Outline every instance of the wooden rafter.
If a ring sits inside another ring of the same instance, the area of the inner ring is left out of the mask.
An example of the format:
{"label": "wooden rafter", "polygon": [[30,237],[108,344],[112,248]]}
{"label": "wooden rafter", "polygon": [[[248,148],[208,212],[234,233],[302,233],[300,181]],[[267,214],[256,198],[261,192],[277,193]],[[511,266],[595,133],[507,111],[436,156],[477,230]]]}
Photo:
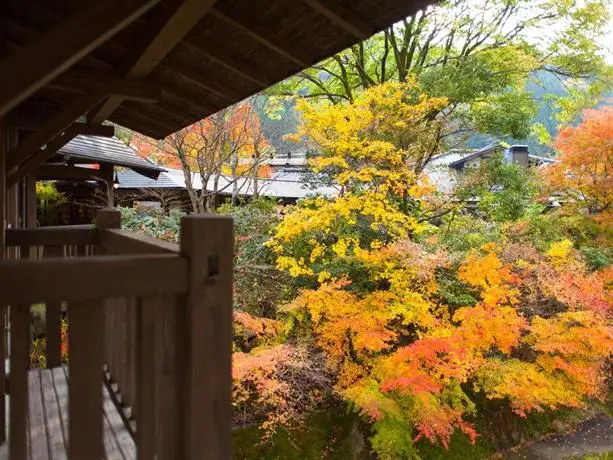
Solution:
{"label": "wooden rafter", "polygon": [[302,67],[308,67],[313,63],[313,59],[310,57],[297,46],[294,46],[281,39],[276,35],[270,32],[263,27],[259,27],[249,19],[236,13],[231,15],[226,14],[218,9],[212,9],[210,13],[217,18],[238,29],[265,46],[297,64]]}
{"label": "wooden rafter", "polygon": [[42,180],[49,179],[74,180],[102,180],[97,170],[88,168],[62,165],[43,165],[36,169],[35,174],[37,178]]}
{"label": "wooden rafter", "polygon": [[[141,80],[151,73],[151,72],[185,36],[192,28],[212,6],[216,0],[184,0],[177,6],[172,14],[161,14],[156,17],[160,22],[159,27],[155,28],[155,34],[143,49],[139,49],[135,55],[126,60],[125,69],[122,76],[130,80]],[[93,124],[100,123],[110,117],[113,112],[118,108],[123,99],[117,96],[112,96],[88,116],[88,121]]]}
{"label": "wooden rafter", "polygon": [[[170,96],[178,100],[182,104],[188,107],[191,106],[198,108],[198,109],[208,111],[209,113],[213,113],[217,111],[220,107],[215,106],[201,96],[175,88],[170,89],[172,90],[165,90]],[[193,112],[196,118],[202,118],[199,112]],[[183,108],[184,111],[188,111],[190,109]]]}
{"label": "wooden rafter", "polygon": [[147,111],[143,111],[135,110],[124,104],[120,108],[122,113],[129,115],[133,119],[141,119],[150,124],[153,124],[166,131],[170,130],[171,131],[175,129],[175,126],[171,124],[169,125],[166,120],[161,120],[157,118]]}
{"label": "wooden rafter", "polygon": [[49,30],[39,35],[36,39],[19,51],[11,54],[0,62],[0,115],[5,114],[99,45],[131,23],[161,0],[110,0],[88,2],[85,7],[56,24]]}
{"label": "wooden rafter", "polygon": [[106,93],[100,92],[93,92],[79,98],[66,110],[56,115],[50,119],[37,131],[29,136],[8,153],[7,171],[10,175],[18,168],[20,164],[28,160],[29,156],[36,154],[42,146],[62,132],[78,118],[106,97]]}
{"label": "wooden rafter", "polygon": [[19,167],[16,171],[8,175],[7,180],[7,185],[10,187],[17,183],[26,175],[35,171],[39,166],[45,162],[55,153],[69,142],[76,137],[76,134],[62,133],[48,143],[45,148],[39,150],[21,165]]}
{"label": "wooden rafter", "polygon": [[147,103],[157,103],[161,97],[161,86],[146,82],[125,80],[80,72],[73,74],[63,74],[48,84],[47,87],[69,92],[85,93],[92,90],[103,91],[111,95],[116,95],[128,100],[132,100]]}
{"label": "wooden rafter", "polygon": [[[84,123],[73,123],[65,129],[65,132],[78,135],[86,135],[102,137],[114,137],[115,127],[111,125],[91,125]],[[42,118],[12,114],[7,117],[7,123],[10,127],[34,131],[40,131],[44,126],[46,120]]]}
{"label": "wooden rafter", "polygon": [[334,0],[301,0],[306,4],[318,12],[325,16],[334,23],[357,38],[361,40],[367,39],[375,33],[374,28],[365,20],[346,7]]}
{"label": "wooden rafter", "polygon": [[202,43],[195,44],[193,41],[185,40],[182,43],[194,51],[207,57],[213,61],[219,64],[237,74],[253,82],[262,88],[268,87],[274,78],[266,75],[265,71],[251,64],[244,62],[238,56],[233,56],[231,52],[218,44],[213,45]]}
{"label": "wooden rafter", "polygon": [[177,61],[173,61],[164,66],[166,68],[171,72],[175,72],[188,79],[211,92],[216,94],[222,97],[231,103],[235,102],[242,99],[241,95],[231,88],[215,82],[211,80],[202,80],[202,73],[188,66]]}

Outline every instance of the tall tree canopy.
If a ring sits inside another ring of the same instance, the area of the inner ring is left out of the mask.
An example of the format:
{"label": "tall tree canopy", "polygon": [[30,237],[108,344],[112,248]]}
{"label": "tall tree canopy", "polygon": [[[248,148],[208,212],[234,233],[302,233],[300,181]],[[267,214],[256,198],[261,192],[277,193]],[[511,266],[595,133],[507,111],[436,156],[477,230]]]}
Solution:
{"label": "tall tree canopy", "polygon": [[526,82],[539,70],[553,73],[564,79],[571,95],[556,101],[560,111],[560,121],[567,122],[586,104],[594,102],[602,90],[610,86],[611,71],[606,65],[597,41],[603,34],[609,17],[608,0],[589,0],[582,2],[535,0],[489,0],[481,2],[466,0],[452,0],[428,8],[375,36],[327,59],[278,86],[274,92],[281,95],[295,95],[297,90],[302,97],[321,99],[334,103],[354,100],[360,91],[390,80],[404,81],[411,75],[415,75],[426,93],[434,97],[445,97],[449,102],[442,111],[448,116],[452,115],[455,123],[448,126],[448,135],[475,129],[490,134],[525,138],[530,132],[532,120],[541,101],[535,101],[526,90]]}
{"label": "tall tree canopy", "polygon": [[[216,194],[229,188],[232,192],[233,202],[239,191],[239,178],[248,179],[242,181],[242,186],[251,188],[253,195],[257,194],[257,177],[269,174],[265,161],[272,154],[273,150],[262,131],[260,119],[252,105],[247,102],[220,111],[168,136],[163,140],[159,141],[134,133],[130,141],[141,156],[154,160],[163,165],[183,169],[186,186],[194,213],[209,210],[215,205],[214,198]],[[222,174],[226,180],[221,181]]]}

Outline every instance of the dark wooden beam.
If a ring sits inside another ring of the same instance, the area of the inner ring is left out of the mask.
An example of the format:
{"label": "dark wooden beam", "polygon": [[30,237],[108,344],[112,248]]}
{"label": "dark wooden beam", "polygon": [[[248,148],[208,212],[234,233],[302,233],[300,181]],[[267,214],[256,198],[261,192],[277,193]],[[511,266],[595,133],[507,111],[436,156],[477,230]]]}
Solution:
{"label": "dark wooden beam", "polygon": [[83,8],[63,20],[58,22],[49,30],[41,34],[20,51],[10,54],[0,62],[0,115],[6,113],[87,54],[96,47],[127,26],[161,0],[109,0],[88,2]]}
{"label": "dark wooden beam", "polygon": [[203,79],[203,73],[191,67],[174,60],[174,61],[165,63],[164,68],[170,70],[168,71],[177,73],[209,91],[222,97],[232,104],[244,98],[239,93],[224,85],[217,83],[211,79]]}
{"label": "dark wooden beam", "polygon": [[85,93],[94,90],[103,91],[109,94],[119,96],[124,99],[147,103],[157,103],[161,97],[161,87],[152,83],[140,81],[133,81],[80,72],[62,75],[46,85],[47,87],[69,92]]}
{"label": "dark wooden beam", "polygon": [[276,79],[267,75],[263,70],[252,64],[246,62],[237,56],[233,56],[233,53],[222,46],[218,44],[198,43],[188,40],[184,40],[182,44],[199,54],[203,55],[233,72],[251,81],[256,84],[261,88],[266,88]]}
{"label": "dark wooden beam", "polygon": [[[214,105],[201,95],[195,94],[175,87],[171,88],[165,87],[163,93],[167,93],[172,98],[176,99],[178,103],[189,106],[194,107],[198,109],[194,115],[198,115],[198,118],[203,118],[201,111],[203,110],[210,113],[216,113],[220,108]],[[189,109],[185,108],[186,112]],[[193,111],[189,112],[193,114]]]}
{"label": "dark wooden beam", "polygon": [[46,180],[81,180],[85,181],[92,180],[102,180],[99,171],[89,168],[60,165],[43,165],[36,169],[35,174],[37,179]]}
{"label": "dark wooden beam", "polygon": [[[185,0],[177,3],[165,2],[170,6],[174,7],[174,11],[158,15],[159,25],[150,41],[145,45],[144,49],[137,47],[135,55],[126,60],[125,69],[122,76],[131,80],[141,80],[150,74],[153,70],[185,36],[212,6],[216,0]],[[119,106],[123,99],[118,96],[112,96],[88,116],[88,121],[93,124],[100,123],[108,118]]]}
{"label": "dark wooden beam", "polygon": [[169,131],[171,132],[175,130],[175,125],[169,125],[165,120],[161,120],[152,115],[151,112],[146,111],[142,111],[131,108],[125,104],[123,104],[120,109],[123,114],[128,116],[132,119],[141,119],[150,124],[155,125],[159,127],[165,131]]}
{"label": "dark wooden beam", "polygon": [[61,133],[47,144],[45,148],[40,150],[19,166],[19,168],[7,176],[7,184],[10,186],[14,185],[26,175],[35,171],[38,167],[49,159],[55,153],[63,147],[75,137],[75,134]]}
{"label": "dark wooden beam", "polygon": [[27,160],[29,156],[34,154],[46,143],[62,132],[78,118],[106,97],[106,93],[100,92],[93,92],[79,98],[66,110],[49,119],[41,129],[32,134],[10,151],[8,156],[7,171],[11,175],[21,163]]}
{"label": "dark wooden beam", "polygon": [[[115,128],[111,125],[91,125],[84,123],[73,123],[65,129],[65,132],[78,135],[86,135],[102,137],[113,137],[115,133]],[[12,114],[7,119],[7,124],[12,127],[22,129],[33,131],[41,130],[44,127],[46,120],[42,118]]]}
{"label": "dark wooden beam", "polygon": [[334,0],[301,0],[306,4],[321,14],[325,16],[331,21],[360,40],[364,40],[372,36],[375,32],[374,28],[365,20],[343,5]]}
{"label": "dark wooden beam", "polygon": [[306,53],[301,50],[299,46],[290,44],[273,33],[261,27],[259,27],[247,18],[234,12],[231,16],[216,8],[211,10],[211,14],[217,18],[238,29],[260,43],[302,67],[308,67],[312,65],[313,59]]}
{"label": "dark wooden beam", "polygon": [[84,135],[112,138],[115,134],[115,127],[111,125],[91,125],[84,123],[74,123],[64,131],[69,134]]}

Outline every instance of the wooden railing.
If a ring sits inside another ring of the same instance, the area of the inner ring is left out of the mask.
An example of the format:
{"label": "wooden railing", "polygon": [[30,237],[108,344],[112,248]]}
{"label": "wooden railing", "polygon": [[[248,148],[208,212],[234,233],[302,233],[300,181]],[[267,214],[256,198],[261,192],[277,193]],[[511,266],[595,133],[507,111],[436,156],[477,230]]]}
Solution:
{"label": "wooden railing", "polygon": [[138,459],[222,459],[230,457],[231,412],[232,220],[216,216],[190,216],[182,218],[180,245],[162,242],[119,230],[119,212],[103,209],[98,215],[96,227],[66,227],[6,231],[6,244],[20,248],[21,260],[0,263],[0,304],[10,307],[10,377],[9,452],[12,459],[27,458],[28,371],[30,331],[30,306],[35,303],[45,303],[47,322],[47,361],[49,366],[60,365],[60,305],[67,305],[69,337],[69,459],[103,458],[103,439],[101,383],[105,377],[128,417],[135,420]]}

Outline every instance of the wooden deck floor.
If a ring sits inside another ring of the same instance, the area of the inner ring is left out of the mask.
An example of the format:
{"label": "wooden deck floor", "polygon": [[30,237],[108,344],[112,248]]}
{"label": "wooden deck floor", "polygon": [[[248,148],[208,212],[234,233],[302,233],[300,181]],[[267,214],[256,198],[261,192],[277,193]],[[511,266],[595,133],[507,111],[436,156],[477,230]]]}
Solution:
{"label": "wooden deck floor", "polygon": [[[62,460],[67,458],[68,426],[68,415],[67,398],[68,392],[66,367],[52,369],[34,369],[29,372],[29,459],[34,460]],[[105,460],[131,460],[136,458],[136,449],[134,441],[125,426],[105,386],[103,386],[104,401],[103,408]],[[7,445],[0,447],[0,460],[8,459]]]}

